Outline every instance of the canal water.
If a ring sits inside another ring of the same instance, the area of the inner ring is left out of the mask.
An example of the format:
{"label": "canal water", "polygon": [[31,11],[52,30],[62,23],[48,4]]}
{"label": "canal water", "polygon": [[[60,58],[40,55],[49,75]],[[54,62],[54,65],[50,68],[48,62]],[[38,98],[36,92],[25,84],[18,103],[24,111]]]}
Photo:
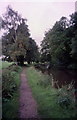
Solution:
{"label": "canal water", "polygon": [[[75,89],[75,93],[76,99],[77,101],[77,71],[71,70],[65,70],[61,69],[63,70],[56,69],[52,69],[46,72],[50,75],[52,74],[53,78],[55,82],[55,87],[57,88],[59,86],[60,87],[62,87],[62,85],[65,86],[63,85],[71,84],[72,83]],[[56,85],[56,83],[57,83],[57,84]],[[57,85],[58,85],[58,86],[57,86]]]}
{"label": "canal water", "polygon": [[56,80],[60,88],[63,84],[64,85],[68,84],[73,83],[75,88],[77,89],[77,71],[71,70],[62,70],[56,69],[52,69],[48,71],[49,76],[51,73],[55,82]]}
{"label": "canal water", "polygon": [[55,68],[47,70],[47,69],[44,68],[46,67],[38,67],[37,69],[41,70],[43,74],[44,73],[51,75],[52,75],[53,79],[55,84],[54,85],[55,88],[64,86],[65,85],[71,84],[72,82],[74,89],[75,87],[75,92],[76,98],[77,100],[77,70],[73,70],[63,69],[55,69]]}

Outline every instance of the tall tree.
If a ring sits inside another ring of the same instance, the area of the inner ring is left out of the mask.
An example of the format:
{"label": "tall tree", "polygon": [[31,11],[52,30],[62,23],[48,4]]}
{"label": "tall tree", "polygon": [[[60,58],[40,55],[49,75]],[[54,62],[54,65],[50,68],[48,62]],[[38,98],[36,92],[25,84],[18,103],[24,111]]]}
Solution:
{"label": "tall tree", "polygon": [[46,59],[48,59],[46,55],[47,55],[51,56],[49,58],[50,62],[53,62],[53,64],[60,65],[67,65],[69,63],[70,57],[70,46],[69,39],[70,38],[66,37],[66,30],[67,30],[69,26],[69,22],[67,18],[66,17],[62,17],[59,21],[56,22],[52,29],[51,29],[47,32],[46,32],[44,40],[43,40],[41,45],[42,47],[42,49],[41,50],[45,52],[42,52],[46,54],[44,54]]}
{"label": "tall tree", "polygon": [[[23,65],[25,57],[26,58],[28,58],[28,52],[29,54],[28,50],[30,50],[32,56],[33,54],[34,56],[34,49],[35,51],[36,49],[35,54],[37,50],[36,51],[37,44],[36,46],[35,40],[34,42],[31,38],[30,40],[30,35],[29,31],[28,26],[26,23],[27,20],[21,17],[18,13],[19,12],[14,11],[11,7],[8,6],[7,11],[3,17],[3,21],[2,28],[6,30],[6,32],[3,37],[2,39],[3,49],[3,54],[7,56],[13,60],[13,61],[17,61],[19,65],[20,64]],[[30,49],[33,47],[33,48],[31,51]]]}
{"label": "tall tree", "polygon": [[72,61],[76,69],[77,65],[77,12],[76,12],[72,14],[71,17],[70,21],[71,25],[72,32],[71,35],[72,33],[71,40],[71,51]]}
{"label": "tall tree", "polygon": [[26,53],[26,61],[30,64],[32,62],[39,62],[39,53],[38,46],[37,46],[35,41],[31,38],[30,38],[28,42],[28,45]]}
{"label": "tall tree", "polygon": [[49,42],[47,38],[47,35],[49,34],[45,33],[45,36],[41,44],[41,52],[40,50],[41,54],[41,62],[46,62],[47,60],[47,62],[51,61],[51,57],[50,52]]}

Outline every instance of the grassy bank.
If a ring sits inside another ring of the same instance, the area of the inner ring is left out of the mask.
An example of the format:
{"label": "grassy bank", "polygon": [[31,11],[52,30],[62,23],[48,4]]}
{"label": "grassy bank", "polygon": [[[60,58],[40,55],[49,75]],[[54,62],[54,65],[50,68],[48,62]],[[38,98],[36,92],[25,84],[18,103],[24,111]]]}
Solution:
{"label": "grassy bank", "polygon": [[1,61],[0,59],[0,70],[8,67],[13,64],[13,62]]}
{"label": "grassy bank", "polygon": [[19,74],[21,71],[21,67],[15,65],[11,65],[13,66],[10,66],[7,68],[3,70],[2,79],[2,89],[3,87],[2,92],[2,100],[3,104],[2,109],[2,117],[3,119],[7,118],[8,119],[9,118],[10,119],[14,118],[18,118],[18,114],[19,104],[19,89],[20,81]]}
{"label": "grassy bank", "polygon": [[[75,106],[73,105],[75,105],[73,99],[73,97],[71,95],[73,91],[72,90],[70,94],[70,91],[67,95],[67,92],[66,87],[65,87],[61,89],[56,89],[51,86],[51,84],[52,78],[47,75],[42,74],[40,71],[37,71],[32,67],[28,68],[27,68],[26,74],[27,74],[28,81],[32,89],[33,95],[35,98],[37,102],[38,106],[38,110],[39,114],[41,117],[42,118],[74,118],[77,113],[76,112]],[[68,99],[67,100],[67,104],[62,101],[66,100],[66,98],[70,98]]]}

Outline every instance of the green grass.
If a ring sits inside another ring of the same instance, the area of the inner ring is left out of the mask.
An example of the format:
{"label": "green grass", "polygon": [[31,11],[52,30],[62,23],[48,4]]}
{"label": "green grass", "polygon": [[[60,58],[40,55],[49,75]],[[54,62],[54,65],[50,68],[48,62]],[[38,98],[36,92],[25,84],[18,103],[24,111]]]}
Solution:
{"label": "green grass", "polygon": [[75,117],[76,113],[77,114],[75,109],[71,109],[71,107],[68,109],[62,108],[58,103],[58,97],[59,91],[56,89],[51,87],[50,80],[51,82],[51,78],[48,77],[48,75],[43,75],[41,72],[37,71],[32,67],[28,68],[27,68],[26,74],[27,72],[27,78],[30,85],[32,89],[33,95],[37,102],[38,106],[38,110],[39,114],[41,117],[42,118],[71,118]]}
{"label": "green grass", "polygon": [[[14,118],[18,118],[18,114],[19,104],[19,92],[20,78],[19,74],[21,71],[22,70],[21,67],[17,66],[13,65],[15,66],[9,67],[7,68],[9,69],[4,69],[3,74],[3,91],[5,94],[6,92],[7,98],[4,93],[3,95],[3,101],[2,112],[3,116],[2,114],[3,120],[5,118],[10,119]],[[10,98],[7,97],[11,96]],[[12,88],[15,87],[15,89]]]}
{"label": "green grass", "polygon": [[14,62],[1,61],[0,59],[0,70],[8,67],[14,63]]}

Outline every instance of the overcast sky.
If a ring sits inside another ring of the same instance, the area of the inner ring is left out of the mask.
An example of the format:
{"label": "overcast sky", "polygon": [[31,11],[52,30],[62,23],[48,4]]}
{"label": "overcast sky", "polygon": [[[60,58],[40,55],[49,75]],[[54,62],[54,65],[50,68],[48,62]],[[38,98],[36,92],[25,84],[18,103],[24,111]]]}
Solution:
{"label": "overcast sky", "polygon": [[[40,0],[40,2],[39,2],[36,0],[28,0],[28,3],[27,0],[23,0],[19,2],[16,1],[18,0],[2,0],[2,3],[0,0],[0,15],[1,15],[6,12],[6,7],[9,5],[11,5],[14,10],[17,11],[18,11],[18,13],[22,15],[22,17],[26,18],[28,20],[27,23],[28,24],[32,39],[33,37],[39,46],[40,44],[40,43],[43,39],[45,31],[48,31],[51,27],[52,29],[52,27],[56,21],[57,21],[63,16],[67,17],[75,11],[75,0],[64,0],[66,1],[60,0]],[[50,2],[51,1],[53,2]]]}

